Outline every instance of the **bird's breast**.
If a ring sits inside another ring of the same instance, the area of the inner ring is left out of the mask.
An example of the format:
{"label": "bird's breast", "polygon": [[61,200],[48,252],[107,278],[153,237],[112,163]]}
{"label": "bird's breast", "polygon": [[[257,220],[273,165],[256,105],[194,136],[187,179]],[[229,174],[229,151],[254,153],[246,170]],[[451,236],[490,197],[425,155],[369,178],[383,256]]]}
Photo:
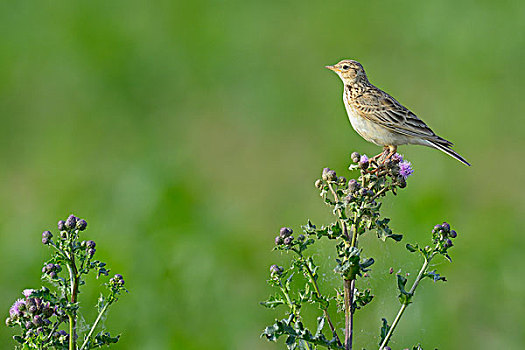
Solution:
{"label": "bird's breast", "polygon": [[356,132],[366,140],[380,146],[406,144],[408,140],[405,136],[398,133],[393,132],[389,129],[361,115],[360,112],[355,109],[345,91],[344,98],[343,98],[348,117],[353,128]]}

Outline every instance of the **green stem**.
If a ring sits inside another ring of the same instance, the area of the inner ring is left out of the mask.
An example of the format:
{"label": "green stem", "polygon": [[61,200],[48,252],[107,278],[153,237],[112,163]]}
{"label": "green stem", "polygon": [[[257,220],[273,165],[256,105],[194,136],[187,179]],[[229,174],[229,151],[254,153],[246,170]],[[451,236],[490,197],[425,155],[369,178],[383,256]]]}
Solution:
{"label": "green stem", "polygon": [[293,314],[296,316],[296,307],[294,303],[291,300],[289,296],[289,290],[284,286],[280,280],[279,281],[279,282],[281,290],[282,291]]}
{"label": "green stem", "polygon": [[[401,307],[396,316],[384,339],[379,348],[379,350],[383,350],[388,343],[392,335],[394,330],[399,322],[404,312],[408,305],[404,303]],[[417,277],[408,293],[413,296],[416,289],[422,279],[427,268],[435,253],[427,259],[426,257],[422,267],[419,272]]]}
{"label": "green stem", "polygon": [[62,322],[61,321],[57,321],[53,327],[50,333],[44,340],[46,342],[52,337],[58,327]]}
{"label": "green stem", "polygon": [[387,187],[385,187],[383,188],[376,193],[373,197],[369,199],[369,202],[373,202],[376,199],[382,194],[389,190],[391,188]]}
{"label": "green stem", "polygon": [[[344,278],[344,293],[345,315],[345,350],[352,350],[353,326],[353,310],[352,306],[355,290],[355,279],[351,279]],[[347,245],[350,241],[350,247],[357,247],[357,232],[358,228],[357,221],[358,217],[356,212],[354,216],[354,221],[352,225],[353,231],[351,237],[349,233],[345,220],[344,222],[344,212],[339,208],[337,212],[344,234],[347,239]],[[334,197],[335,203],[339,202],[339,198],[331,183],[327,184]]]}
{"label": "green stem", "polygon": [[84,349],[92,335],[97,326],[100,321],[100,320],[103,315],[107,310],[107,309],[111,303],[109,302],[105,304],[103,308],[99,313],[97,317],[83,343],[80,349],[80,350],[84,350]]}
{"label": "green stem", "polygon": [[[71,287],[70,296],[70,301],[72,305],[76,304],[78,291],[79,281],[78,271],[75,262],[75,258],[73,248],[71,244],[69,247],[69,252],[66,252],[68,259],[67,267],[69,272],[70,278]],[[72,310],[70,315],[68,315],[69,321],[69,350],[76,350],[76,310]]]}

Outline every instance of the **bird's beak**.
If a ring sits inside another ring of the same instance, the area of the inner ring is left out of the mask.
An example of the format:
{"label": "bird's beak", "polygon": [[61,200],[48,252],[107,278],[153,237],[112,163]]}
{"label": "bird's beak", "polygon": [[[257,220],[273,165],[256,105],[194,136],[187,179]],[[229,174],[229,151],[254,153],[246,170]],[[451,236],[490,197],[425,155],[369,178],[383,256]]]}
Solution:
{"label": "bird's beak", "polygon": [[339,71],[336,67],[332,65],[327,65],[329,66],[325,66],[325,68],[329,69],[335,72]]}

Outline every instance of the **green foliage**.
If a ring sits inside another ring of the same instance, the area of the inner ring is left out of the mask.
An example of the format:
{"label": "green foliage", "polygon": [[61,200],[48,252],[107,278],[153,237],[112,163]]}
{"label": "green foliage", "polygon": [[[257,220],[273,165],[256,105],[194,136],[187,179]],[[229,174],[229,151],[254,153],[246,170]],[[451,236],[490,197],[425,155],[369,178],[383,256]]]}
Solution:
{"label": "green foliage", "polygon": [[[333,323],[329,310],[332,303],[336,303],[338,311],[345,313],[346,319],[353,318],[356,311],[363,308],[374,300],[374,296],[370,288],[356,288],[358,281],[369,272],[375,262],[374,257],[363,257],[363,249],[358,246],[359,236],[369,231],[375,231],[380,240],[385,241],[389,238],[396,242],[402,241],[402,235],[394,233],[390,227],[390,219],[381,216],[381,198],[390,193],[396,195],[399,188],[406,188],[406,177],[399,174],[400,164],[410,169],[410,164],[397,154],[387,157],[386,153],[371,160],[354,152],[351,157],[354,163],[350,166],[350,170],[359,170],[359,177],[348,181],[343,177],[338,177],[335,171],[325,167],[322,173],[322,178],[314,182],[325,204],[331,207],[335,221],[318,227],[309,220],[302,228],[303,233],[294,238],[292,228],[282,227],[275,241],[275,250],[293,254],[290,266],[286,268],[275,265],[271,265],[269,284],[280,291],[261,303],[265,307],[284,311],[285,318],[275,320],[273,324],[265,328],[262,337],[274,342],[281,337],[286,337],[285,344],[288,349],[316,349],[321,346],[330,349],[349,348],[349,343],[344,344]],[[441,255],[449,259],[448,250],[452,245],[450,238],[456,237],[455,231],[451,231],[447,223],[435,226],[432,235],[433,248],[427,247],[421,248],[416,244],[407,244],[406,248],[410,253],[419,252],[425,263],[411,288],[407,290],[407,278],[397,273],[397,286],[402,307],[392,326],[383,318],[380,333],[380,349],[385,348],[405,308],[411,303],[416,289],[422,278],[430,278],[437,282],[446,280],[435,271],[427,271],[428,265],[434,256]],[[324,237],[332,242],[337,254],[334,263],[333,272],[339,276],[344,288],[328,294],[318,280],[318,268],[309,252],[309,248]],[[307,303],[317,305],[320,314],[317,318],[317,329],[314,333],[304,326],[302,311]],[[329,326],[331,337],[327,337],[323,332],[326,322]],[[346,323],[345,332],[353,332],[352,328]]]}
{"label": "green foliage", "polygon": [[58,221],[58,233],[54,240],[51,231],[45,231],[42,235],[42,243],[54,249],[52,257],[43,264],[41,280],[51,285],[56,291],[51,290],[45,286],[38,290],[29,289],[23,290],[24,298],[16,301],[10,309],[6,324],[10,327],[16,327],[20,329],[20,334],[13,337],[16,342],[20,344],[17,348],[24,349],[53,349],[88,350],[116,343],[121,336],[112,337],[109,332],[101,331],[93,336],[101,318],[107,311],[109,306],[116,302],[122,293],[128,291],[123,287],[124,281],[122,276],[118,274],[111,278],[104,284],[107,290],[105,294],[101,293],[96,306],[98,313],[96,320],[88,326],[89,331],[84,334],[80,348],[76,345],[78,334],[77,328],[80,306],[78,299],[81,286],[86,285],[85,277],[91,273],[98,279],[109,275],[109,270],[103,262],[94,259],[96,245],[94,241],[80,241],[80,236],[84,234],[87,223],[71,215],[67,221]]}

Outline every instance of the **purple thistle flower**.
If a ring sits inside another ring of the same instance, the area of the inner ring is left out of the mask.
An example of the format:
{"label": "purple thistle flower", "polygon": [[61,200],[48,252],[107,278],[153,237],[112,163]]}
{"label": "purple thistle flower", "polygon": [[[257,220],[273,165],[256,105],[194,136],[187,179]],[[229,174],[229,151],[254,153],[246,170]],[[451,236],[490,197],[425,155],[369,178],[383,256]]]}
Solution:
{"label": "purple thistle flower", "polygon": [[34,289],[24,289],[23,294],[26,298],[29,298],[34,291]]}
{"label": "purple thistle flower", "polygon": [[17,316],[21,316],[23,311],[26,309],[26,305],[24,300],[23,299],[19,299],[15,301],[15,302],[12,306],[9,311],[11,317]]}
{"label": "purple thistle flower", "polygon": [[402,161],[399,165],[400,168],[399,173],[405,179],[409,176],[413,174],[414,171],[413,170],[409,161]]}
{"label": "purple thistle flower", "polygon": [[365,163],[369,161],[369,159],[366,155],[362,154],[364,155],[361,155],[360,160],[361,163]]}

